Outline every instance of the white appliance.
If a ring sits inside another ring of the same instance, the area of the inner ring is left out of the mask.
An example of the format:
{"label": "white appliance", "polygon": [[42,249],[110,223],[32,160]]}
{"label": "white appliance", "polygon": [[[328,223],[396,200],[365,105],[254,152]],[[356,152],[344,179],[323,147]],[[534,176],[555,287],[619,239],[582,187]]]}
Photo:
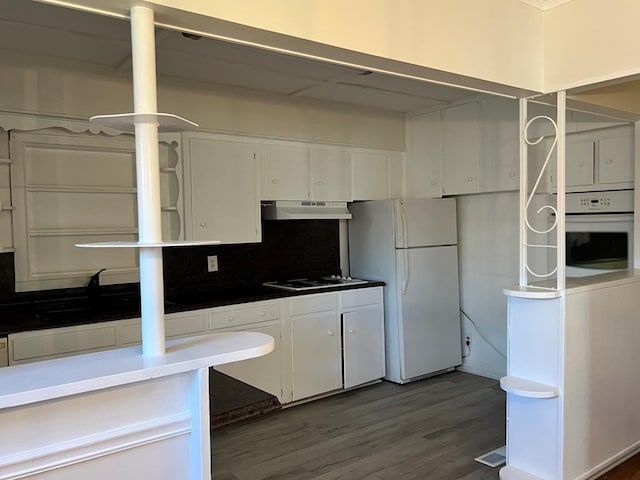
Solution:
{"label": "white appliance", "polygon": [[312,219],[350,219],[351,215],[347,207],[347,202],[333,201],[288,201],[278,200],[276,201],[268,201],[262,202],[262,217],[266,220],[289,220]]}
{"label": "white appliance", "polygon": [[[633,212],[634,194],[633,190],[578,193],[567,194],[565,199],[566,265],[566,277],[581,277],[633,268],[633,250],[634,246],[633,233]],[[554,254],[550,252],[550,265],[555,265]],[[555,233],[551,232],[551,240],[555,241]]]}
{"label": "white appliance", "polygon": [[461,364],[461,351],[458,282],[456,208],[455,198],[442,199],[419,199],[370,201],[351,204],[350,208],[353,218],[349,222],[349,244],[350,274],[355,277],[385,282],[386,379],[400,384],[449,370]]}

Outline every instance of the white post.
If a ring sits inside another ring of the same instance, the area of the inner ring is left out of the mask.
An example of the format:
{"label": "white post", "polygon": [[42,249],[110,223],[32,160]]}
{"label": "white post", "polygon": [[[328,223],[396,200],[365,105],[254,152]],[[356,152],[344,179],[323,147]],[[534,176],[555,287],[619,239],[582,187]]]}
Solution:
{"label": "white post", "polygon": [[566,91],[559,91],[557,94],[557,170],[556,174],[557,178],[557,250],[557,290],[564,290],[565,286],[566,255],[565,222],[565,149],[566,117]]}
{"label": "white post", "polygon": [[[139,243],[162,242],[158,139],[158,123],[135,121],[135,130]],[[139,251],[142,329],[142,348],[144,356],[160,356],[165,355],[164,305],[162,247],[141,247]],[[154,13],[149,7],[133,6],[131,12],[132,56],[134,99],[134,113],[157,113],[155,50]]]}
{"label": "white post", "polygon": [[528,146],[525,140],[526,133],[525,128],[527,121],[527,99],[522,97],[519,101],[519,138],[520,146],[519,150],[520,156],[520,161],[519,165],[520,171],[519,196],[520,213],[519,222],[519,239],[520,243],[519,256],[519,285],[523,287],[527,285],[527,272],[526,268],[527,260],[527,238],[528,232],[526,223],[527,209],[527,199],[528,177],[527,156]]}

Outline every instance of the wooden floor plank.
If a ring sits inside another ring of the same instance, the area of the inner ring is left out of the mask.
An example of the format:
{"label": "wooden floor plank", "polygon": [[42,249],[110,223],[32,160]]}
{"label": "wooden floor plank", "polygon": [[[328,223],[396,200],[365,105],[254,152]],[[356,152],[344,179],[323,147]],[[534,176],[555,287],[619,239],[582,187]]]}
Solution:
{"label": "wooden floor plank", "polygon": [[212,431],[212,465],[214,478],[226,480],[263,480],[272,479],[329,480],[365,478],[375,480],[406,479],[424,479],[497,478],[498,471],[474,461],[476,457],[505,444],[505,395],[496,381],[459,372],[454,372],[406,385],[398,385],[387,382],[290,408],[245,422]]}

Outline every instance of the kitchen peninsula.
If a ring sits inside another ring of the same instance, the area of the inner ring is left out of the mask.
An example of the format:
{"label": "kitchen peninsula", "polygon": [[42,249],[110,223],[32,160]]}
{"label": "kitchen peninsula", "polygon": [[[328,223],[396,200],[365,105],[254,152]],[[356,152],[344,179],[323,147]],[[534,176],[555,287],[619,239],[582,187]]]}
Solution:
{"label": "kitchen peninsula", "polygon": [[527,478],[520,475],[529,474],[539,478],[593,478],[635,453],[640,445],[640,414],[636,400],[640,395],[640,384],[634,378],[635,366],[640,363],[640,351],[636,345],[640,330],[637,313],[640,309],[640,274],[637,270],[621,273],[610,273],[588,277],[566,279],[566,290],[560,292],[539,287],[550,287],[550,282],[542,282],[533,287],[511,287],[503,289],[508,298],[508,323],[509,351],[508,374],[500,383],[507,392],[507,433],[509,449],[509,465],[501,471],[501,478]]}

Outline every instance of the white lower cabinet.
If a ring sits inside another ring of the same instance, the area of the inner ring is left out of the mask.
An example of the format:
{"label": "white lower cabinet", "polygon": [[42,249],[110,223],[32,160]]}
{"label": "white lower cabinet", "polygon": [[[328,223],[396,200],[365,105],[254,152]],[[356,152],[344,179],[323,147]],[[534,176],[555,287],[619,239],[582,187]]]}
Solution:
{"label": "white lower cabinet", "polygon": [[340,348],[340,318],[337,312],[332,313],[316,314],[294,317],[291,320],[292,395],[292,400],[295,401],[342,388]]}
{"label": "white lower cabinet", "polygon": [[[276,396],[281,403],[288,403],[368,383],[384,377],[384,332],[382,286],[344,291],[303,295],[275,300],[167,314],[165,318],[165,334],[167,339],[195,336],[215,332],[248,331],[266,333],[274,338],[274,351],[262,357],[216,367],[216,370]],[[13,365],[66,356],[140,344],[141,340],[141,323],[139,318],[9,334],[7,339],[0,339],[0,367],[8,349],[8,364]]]}
{"label": "white lower cabinet", "polygon": [[15,365],[83,353],[88,353],[118,347],[117,336],[118,321],[94,324],[65,327],[16,333],[8,335],[9,351],[9,365]]}
{"label": "white lower cabinet", "polygon": [[0,338],[0,367],[7,366],[8,364],[7,338]]}
{"label": "white lower cabinet", "polygon": [[384,338],[383,334],[384,328],[382,311],[377,307],[342,313],[343,370],[344,388],[349,388],[379,379],[384,376]]}

